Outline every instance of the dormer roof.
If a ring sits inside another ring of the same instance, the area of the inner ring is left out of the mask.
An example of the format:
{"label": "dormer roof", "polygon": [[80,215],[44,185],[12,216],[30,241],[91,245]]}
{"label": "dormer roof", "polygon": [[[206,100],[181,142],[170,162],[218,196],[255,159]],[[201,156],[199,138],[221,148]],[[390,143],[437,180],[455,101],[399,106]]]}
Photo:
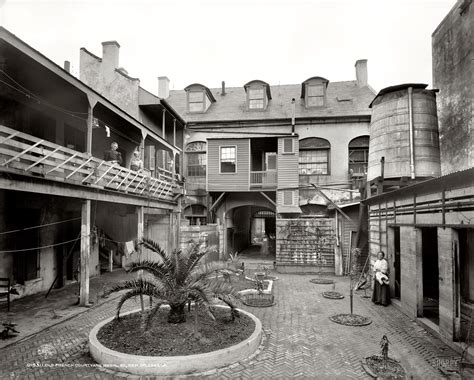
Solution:
{"label": "dormer roof", "polygon": [[268,100],[271,100],[272,98],[269,84],[261,80],[252,80],[244,85],[244,88],[246,92],[248,88],[253,86],[254,85],[260,85],[264,87],[265,87]]}

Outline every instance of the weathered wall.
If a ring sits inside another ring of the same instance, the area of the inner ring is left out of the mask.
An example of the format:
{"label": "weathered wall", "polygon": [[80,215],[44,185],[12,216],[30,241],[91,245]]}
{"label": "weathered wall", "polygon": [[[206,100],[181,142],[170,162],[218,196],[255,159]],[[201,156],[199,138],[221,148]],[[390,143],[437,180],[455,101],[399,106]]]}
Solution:
{"label": "weathered wall", "polygon": [[438,108],[442,172],[444,174],[474,166],[474,161],[472,150],[474,143],[473,121],[474,115],[473,111],[474,99],[474,67],[473,63],[474,57],[474,5],[467,6],[462,13],[460,7],[464,0],[458,0],[450,12],[433,33],[432,42],[433,87],[440,90],[438,97]]}
{"label": "weathered wall", "polygon": [[80,54],[80,79],[95,90],[132,116],[137,119],[139,118],[138,101],[138,91],[140,83],[138,79],[129,77],[123,73],[118,71],[118,67],[104,64],[104,61],[92,55],[86,49],[81,49]]}
{"label": "weathered wall", "polygon": [[317,218],[313,219],[276,219],[276,261],[278,270],[284,272],[329,272],[334,273],[334,247],[336,238],[335,231],[334,220],[327,218]]}

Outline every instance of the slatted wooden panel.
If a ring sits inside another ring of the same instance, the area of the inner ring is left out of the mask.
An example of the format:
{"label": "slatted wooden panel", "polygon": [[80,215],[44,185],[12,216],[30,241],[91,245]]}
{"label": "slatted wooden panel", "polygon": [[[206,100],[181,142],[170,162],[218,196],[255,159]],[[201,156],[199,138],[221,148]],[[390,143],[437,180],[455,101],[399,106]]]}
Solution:
{"label": "slatted wooden panel", "polygon": [[[276,223],[277,245],[277,252],[276,259],[277,263],[284,264],[318,266],[322,268],[334,268],[334,257],[335,231],[332,219],[326,218],[319,218],[317,219],[277,219]],[[320,256],[321,260],[317,260]]]}
{"label": "slatted wooden panel", "polygon": [[73,150],[0,125],[0,170],[33,175],[54,180],[106,189],[159,199],[172,200],[174,186],[170,173],[164,171],[159,173],[159,178],[150,177],[147,173],[134,171]]}

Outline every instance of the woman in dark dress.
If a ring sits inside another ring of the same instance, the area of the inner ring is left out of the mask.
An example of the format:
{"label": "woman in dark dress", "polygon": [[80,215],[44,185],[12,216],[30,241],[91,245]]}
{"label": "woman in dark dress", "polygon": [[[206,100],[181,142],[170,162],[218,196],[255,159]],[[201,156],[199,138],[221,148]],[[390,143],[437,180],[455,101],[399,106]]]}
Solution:
{"label": "woman in dark dress", "polygon": [[372,302],[386,306],[390,304],[390,293],[388,277],[388,262],[384,257],[385,255],[383,251],[378,252],[378,259],[374,264],[374,283],[372,297]]}

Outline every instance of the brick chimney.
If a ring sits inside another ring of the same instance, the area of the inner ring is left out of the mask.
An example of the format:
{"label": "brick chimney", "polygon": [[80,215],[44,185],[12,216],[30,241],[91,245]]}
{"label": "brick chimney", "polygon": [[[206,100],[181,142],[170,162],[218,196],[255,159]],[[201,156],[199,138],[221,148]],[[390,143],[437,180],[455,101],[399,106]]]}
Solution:
{"label": "brick chimney", "polygon": [[367,63],[367,59],[360,59],[362,60],[357,60],[355,64],[356,72],[357,85],[360,87],[364,87],[368,85],[368,78]]}
{"label": "brick chimney", "polygon": [[117,41],[107,41],[102,43],[103,48],[102,59],[102,67],[107,71],[112,71],[119,67],[119,52],[120,46]]}
{"label": "brick chimney", "polygon": [[169,97],[169,85],[170,81],[168,77],[164,76],[160,76],[159,78],[158,76],[158,96],[163,99],[165,99]]}

